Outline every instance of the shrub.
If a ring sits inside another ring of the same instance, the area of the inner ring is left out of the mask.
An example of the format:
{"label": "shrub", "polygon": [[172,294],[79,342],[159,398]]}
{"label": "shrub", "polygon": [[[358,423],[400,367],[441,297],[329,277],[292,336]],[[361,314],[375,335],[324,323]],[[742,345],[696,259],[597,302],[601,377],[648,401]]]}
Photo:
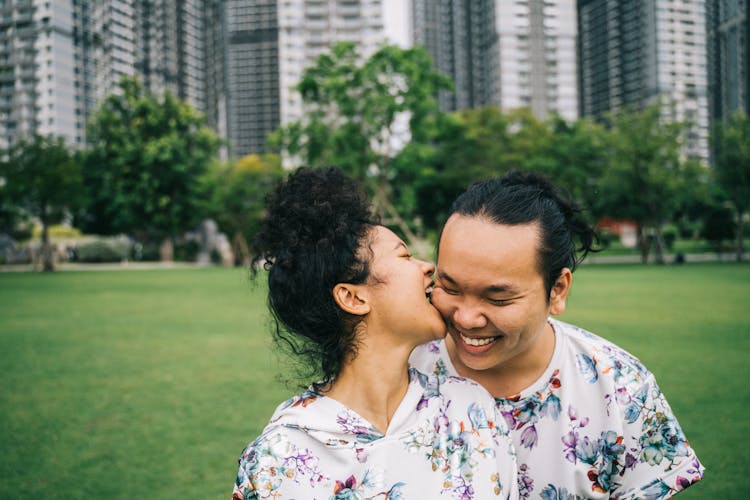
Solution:
{"label": "shrub", "polygon": [[132,246],[132,258],[136,261],[145,261],[154,262],[160,260],[159,245],[153,242],[146,242],[145,244],[137,243]]}
{"label": "shrub", "polygon": [[609,248],[611,244],[619,239],[618,235],[612,231],[608,229],[599,229],[598,232],[599,246],[603,249]]}
{"label": "shrub", "polygon": [[679,230],[676,226],[672,225],[668,225],[663,228],[662,232],[662,236],[667,249],[672,250],[677,239]]}
{"label": "shrub", "polygon": [[127,259],[130,253],[130,243],[123,241],[115,241],[97,240],[90,243],[83,244],[76,249],[76,257],[79,262],[97,263],[108,262],[119,262]]}
{"label": "shrub", "polygon": [[181,261],[192,262],[196,261],[200,248],[200,244],[194,240],[189,240],[185,241],[179,241],[175,244],[174,253],[174,257],[176,261]]}
{"label": "shrub", "polygon": [[[50,237],[65,238],[76,238],[81,236],[80,230],[66,225],[57,224],[49,226],[48,231]],[[38,225],[33,227],[32,236],[37,239],[41,238],[42,231],[42,227]]]}

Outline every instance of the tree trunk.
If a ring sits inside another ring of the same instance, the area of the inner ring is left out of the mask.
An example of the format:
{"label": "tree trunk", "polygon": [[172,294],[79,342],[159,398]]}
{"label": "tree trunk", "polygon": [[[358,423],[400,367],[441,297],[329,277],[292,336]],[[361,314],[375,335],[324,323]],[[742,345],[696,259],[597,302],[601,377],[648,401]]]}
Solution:
{"label": "tree trunk", "polygon": [[640,251],[641,257],[641,263],[645,264],[648,262],[649,248],[650,247],[649,243],[646,229],[643,225],[639,224],[638,227],[638,243]]}
{"label": "tree trunk", "polygon": [[661,228],[661,224],[657,224],[654,229],[654,259],[657,264],[665,264],[664,254],[665,248],[665,243],[663,237]]}
{"label": "tree trunk", "polygon": [[250,255],[249,248],[245,237],[240,231],[236,231],[233,238],[233,244],[235,265],[240,265],[245,266],[249,265],[251,260]]}
{"label": "tree trunk", "polygon": [[736,258],[737,262],[743,262],[744,247],[743,224],[743,210],[737,210],[737,224],[736,228],[737,244],[737,251]]}
{"label": "tree trunk", "polygon": [[378,206],[389,216],[391,220],[403,233],[407,240],[407,244],[411,246],[415,242],[419,239],[408,226],[408,225],[398,213],[394,206],[390,203],[386,196],[384,188],[379,187],[375,197]]}
{"label": "tree trunk", "polygon": [[43,220],[42,223],[42,238],[41,255],[42,259],[43,271],[50,272],[54,271],[54,258],[51,246],[49,240],[49,231],[48,222]]}
{"label": "tree trunk", "polygon": [[165,238],[159,248],[160,258],[161,262],[173,262],[174,258],[174,245],[171,236]]}

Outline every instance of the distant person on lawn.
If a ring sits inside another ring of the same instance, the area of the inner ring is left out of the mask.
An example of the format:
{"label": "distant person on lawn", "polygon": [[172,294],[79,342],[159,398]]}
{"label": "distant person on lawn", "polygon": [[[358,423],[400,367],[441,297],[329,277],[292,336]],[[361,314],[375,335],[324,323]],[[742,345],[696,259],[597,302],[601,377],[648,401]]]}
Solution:
{"label": "distant person on lawn", "polygon": [[[404,242],[371,215],[370,205],[357,184],[336,169],[294,171],[275,191],[253,248],[259,253],[253,264],[263,263],[268,272],[269,306],[276,320],[275,338],[280,346],[290,346],[299,359],[315,367],[322,379],[304,392],[279,406],[264,432],[242,452],[232,498],[361,499],[495,499],[518,498],[515,457],[506,424],[490,396],[479,384],[457,377],[431,377],[409,368],[408,357],[416,346],[445,336],[445,323],[428,300],[433,284],[434,265],[413,258]],[[252,393],[242,403],[252,405]]]}
{"label": "distant person on lawn", "polygon": [[610,342],[584,330],[551,318],[564,312],[575,267],[592,248],[594,233],[575,204],[561,196],[545,179],[537,175],[512,172],[502,178],[475,183],[454,202],[439,240],[436,286],[431,298],[448,326],[448,337],[416,348],[410,361],[417,370],[442,376],[460,375],[477,381],[492,394],[510,429],[517,450],[519,490],[523,498],[565,499],[572,498],[667,498],[702,479],[703,469],[651,373],[636,358]]}

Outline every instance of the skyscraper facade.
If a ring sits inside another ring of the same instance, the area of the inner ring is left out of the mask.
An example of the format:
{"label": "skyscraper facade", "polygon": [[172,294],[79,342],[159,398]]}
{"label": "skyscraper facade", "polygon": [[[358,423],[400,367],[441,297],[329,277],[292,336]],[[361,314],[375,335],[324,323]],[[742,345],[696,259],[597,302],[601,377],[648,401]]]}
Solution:
{"label": "skyscraper facade", "polygon": [[451,110],[493,104],[505,109],[528,107],[541,119],[554,112],[568,119],[576,119],[578,112],[576,57],[576,19],[575,0],[480,0],[472,2],[457,0],[413,0],[414,43],[425,45],[435,61],[437,68],[451,77],[456,85],[456,93],[441,95],[442,109]]}
{"label": "skyscraper facade", "polygon": [[[234,157],[267,150],[266,135],[280,125],[302,117],[301,98],[293,89],[301,77],[303,69],[340,40],[355,42],[365,58],[387,40],[410,46],[409,4],[398,0],[4,0],[0,5],[0,147],[32,133],[63,135],[75,146],[85,145],[85,121],[107,95],[118,91],[117,84],[123,76],[137,76],[156,95],[168,90],[206,115],[210,125],[228,141],[227,155]],[[386,16],[386,9],[395,15]]]}
{"label": "skyscraper facade", "polygon": [[211,103],[218,109],[209,111],[209,116],[214,116],[224,121],[211,123],[216,130],[224,130],[227,139],[229,156],[236,157],[249,153],[266,151],[266,135],[280,124],[280,83],[279,68],[281,55],[279,51],[279,15],[278,2],[273,0],[261,0],[253,2],[230,0],[224,3],[224,12],[221,16],[226,24],[218,29],[224,32],[223,53],[218,55],[225,66],[220,70],[225,79],[220,97]]}
{"label": "skyscraper facade", "polygon": [[134,30],[136,35],[135,53],[136,57],[135,67],[145,86],[155,93],[160,94],[168,90],[200,111],[205,111],[206,91],[205,87],[206,77],[206,23],[211,21],[205,15],[205,0],[138,0],[135,4]]}
{"label": "skyscraper facade", "polygon": [[578,97],[576,61],[576,0],[498,0],[496,17],[500,48],[499,80],[500,94],[500,107],[509,109],[525,106],[530,108],[536,117],[543,118],[552,111],[571,121],[578,116]]}
{"label": "skyscraper facade", "polygon": [[748,19],[748,0],[717,0],[707,2],[708,75],[709,79],[709,107],[712,120],[723,120],[735,111],[742,110],[750,117],[750,23]]}
{"label": "skyscraper facade", "polygon": [[665,119],[689,123],[683,150],[685,156],[704,161],[708,161],[708,113],[705,8],[705,0],[636,0],[625,2],[617,0],[580,0],[578,6],[580,111],[583,116],[602,117],[605,113],[627,107],[638,109],[661,99]]}
{"label": "skyscraper facade", "polygon": [[71,143],[80,138],[80,128],[82,124],[77,115],[75,49],[73,15],[73,7],[71,1],[45,2],[34,0],[10,0],[0,4],[0,147],[6,148],[21,138],[35,132],[65,136]]}
{"label": "skyscraper facade", "polygon": [[204,0],[54,0],[8,0],[0,4],[0,147],[6,147],[21,138],[33,133],[64,136],[71,145],[82,147],[86,140],[86,119],[106,96],[118,90],[117,84],[123,76],[138,76],[151,92],[160,93],[169,90],[201,111],[205,109],[206,92]]}
{"label": "skyscraper facade", "polygon": [[477,107],[495,102],[500,98],[496,84],[499,64],[498,38],[495,26],[495,0],[478,0],[474,2],[467,2],[455,0],[413,0],[412,6],[413,44],[424,46],[432,57],[437,70],[451,77],[456,91],[442,91],[440,97],[441,109],[452,110]]}
{"label": "skyscraper facade", "polygon": [[390,2],[382,0],[261,0],[255,1],[229,0],[209,2],[214,26],[207,29],[207,53],[212,55],[209,59],[208,80],[222,74],[223,79],[207,87],[207,115],[213,127],[229,140],[229,156],[235,157],[267,151],[267,135],[281,125],[302,117],[302,97],[293,89],[301,78],[304,68],[314,63],[316,58],[338,42],[347,41],[356,43],[364,57],[371,54],[395,32],[385,15],[385,4]]}

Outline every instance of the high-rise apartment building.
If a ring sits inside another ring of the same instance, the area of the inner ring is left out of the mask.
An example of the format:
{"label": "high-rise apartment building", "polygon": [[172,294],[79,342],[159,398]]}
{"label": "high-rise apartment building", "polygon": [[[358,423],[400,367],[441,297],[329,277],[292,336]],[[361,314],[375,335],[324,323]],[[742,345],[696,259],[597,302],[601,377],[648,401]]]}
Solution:
{"label": "high-rise apartment building", "polygon": [[413,0],[414,43],[425,45],[435,61],[437,68],[451,77],[456,85],[456,94],[440,96],[442,109],[451,110],[493,104],[505,109],[529,107],[540,119],[554,112],[568,119],[575,119],[578,114],[576,55],[576,19],[575,0],[480,0],[469,2],[458,0]]}
{"label": "high-rise apartment building", "polygon": [[267,150],[266,135],[280,125],[302,117],[301,97],[293,90],[306,67],[338,41],[354,41],[366,57],[387,40],[410,46],[409,2],[392,0],[5,0],[0,2],[0,147],[32,133],[65,135],[73,145],[85,145],[85,120],[106,96],[118,90],[117,84],[123,76],[136,76],[156,95],[168,90],[206,115],[209,122],[229,143],[228,154],[234,157]]}
{"label": "high-rise apartment building", "polygon": [[206,93],[204,0],[7,0],[0,3],[0,148],[33,133],[64,136],[70,144],[80,147],[85,144],[86,118],[106,96],[117,91],[117,85],[122,76],[138,76],[149,90],[158,93],[168,90],[203,112],[205,108]]}
{"label": "high-rise apartment building", "polygon": [[735,111],[742,110],[750,117],[750,23],[748,17],[748,0],[718,0],[707,2],[708,75],[709,79],[709,107],[712,120],[722,120]]}
{"label": "high-rise apartment building", "polygon": [[449,76],[455,84],[455,91],[442,91],[440,97],[440,107],[445,110],[453,110],[477,107],[495,102],[500,98],[496,84],[499,66],[498,37],[495,27],[495,0],[478,0],[474,2],[467,2],[455,0],[412,0],[412,20],[414,44],[424,46],[432,57],[437,70]]}
{"label": "high-rise apartment building", "polygon": [[704,161],[708,160],[708,117],[705,0],[635,0],[624,2],[617,0],[579,0],[578,6],[580,110],[582,115],[600,117],[610,111],[616,111],[624,107],[639,108],[661,100],[665,119],[689,123],[683,152],[687,156]]}
{"label": "high-rise apartment building", "polygon": [[19,139],[32,133],[63,135],[72,143],[79,138],[80,122],[77,114],[75,64],[75,44],[74,40],[73,7],[70,1],[43,2],[38,0],[13,0],[0,3],[0,148],[8,147]]}
{"label": "high-rise apartment building", "polygon": [[524,106],[530,107],[535,116],[542,118],[552,112],[571,120],[578,116],[577,74],[576,63],[576,38],[577,32],[575,0],[498,0],[496,16],[500,47],[499,82],[501,107],[508,109]]}
{"label": "high-rise apartment building", "polygon": [[205,108],[205,98],[206,64],[205,49],[206,23],[211,21],[204,16],[205,0],[139,0],[135,2],[136,12],[135,26],[136,40],[136,69],[145,86],[158,95],[167,90],[202,112]]}
{"label": "high-rise apartment building", "polygon": [[[337,42],[348,41],[356,43],[365,57],[371,54],[386,40],[405,39],[406,23],[401,30],[389,24],[384,12],[385,4],[393,4],[397,10],[403,1],[381,0],[261,0],[250,2],[239,0],[207,2],[215,26],[207,28],[207,53],[211,54],[207,78],[211,80],[222,74],[223,80],[214,80],[216,85],[209,85],[206,112],[213,127],[229,140],[229,155],[233,157],[267,151],[267,135],[281,125],[302,117],[302,97],[293,89],[301,78],[303,70]],[[403,23],[402,18],[391,18],[392,24]]]}

